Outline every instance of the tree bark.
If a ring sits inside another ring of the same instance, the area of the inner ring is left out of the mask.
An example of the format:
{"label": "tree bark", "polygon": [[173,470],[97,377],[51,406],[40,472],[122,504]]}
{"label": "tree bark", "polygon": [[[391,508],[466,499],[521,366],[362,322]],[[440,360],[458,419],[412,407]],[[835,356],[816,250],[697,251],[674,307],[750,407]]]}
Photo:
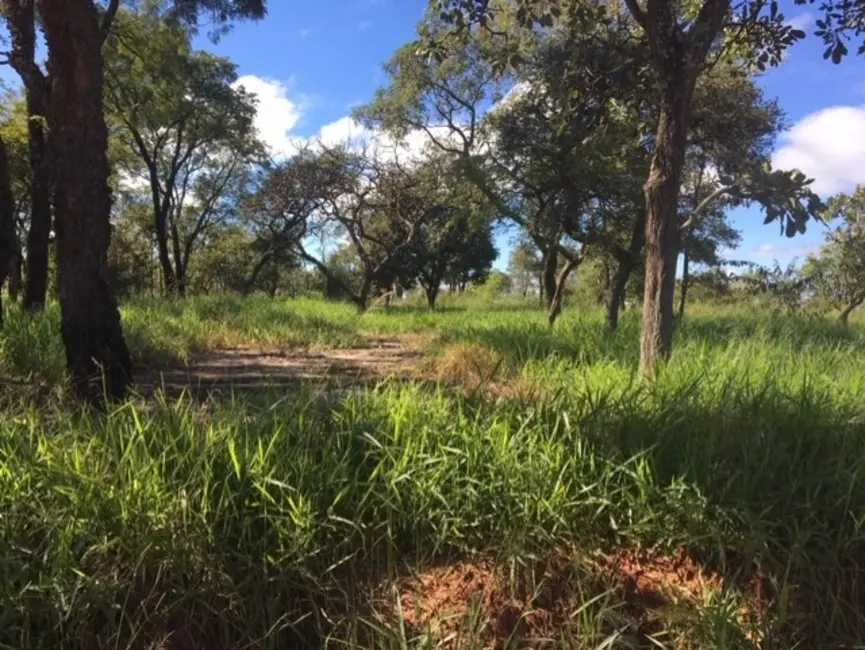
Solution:
{"label": "tree bark", "polygon": [[171,217],[171,235],[172,251],[174,259],[174,269],[175,293],[180,297],[185,297],[186,293],[187,279],[187,269],[184,260],[184,256],[181,247],[179,230],[177,226],[177,220],[179,215],[177,210],[172,210]]}
{"label": "tree bark", "polygon": [[5,143],[0,137],[0,326],[3,322],[2,287],[10,270],[17,248],[17,243],[14,195],[12,191]]}
{"label": "tree bark", "polygon": [[630,259],[623,259],[618,262],[617,267],[610,284],[606,298],[606,311],[605,324],[608,331],[612,332],[617,330],[619,319],[619,313],[622,308],[623,304],[626,287],[634,266],[634,261]]}
{"label": "tree bark", "polygon": [[850,314],[865,300],[865,296],[852,301],[843,308],[840,313],[838,317],[838,322],[846,326],[848,322]]}
{"label": "tree bark", "polygon": [[31,220],[27,240],[27,276],[24,300],[24,308],[36,311],[41,310],[46,301],[48,278],[49,246],[51,226],[51,173],[46,139],[45,124],[48,112],[49,81],[35,61],[36,38],[34,0],[6,0],[4,4],[12,43],[10,62],[21,78],[25,89],[28,118],[28,147],[29,151]]}
{"label": "tree bark", "polygon": [[14,304],[18,301],[22,286],[22,259],[20,245],[14,252],[9,271],[9,281],[8,290],[10,299]]}
{"label": "tree bark", "polygon": [[674,302],[676,267],[679,241],[679,228],[677,206],[678,195],[681,184],[687,133],[687,115],[694,87],[683,71],[679,69],[665,84],[658,127],[655,140],[655,149],[648,178],[644,186],[647,211],[645,227],[646,262],[640,366],[644,373],[650,373],[657,360],[668,358],[672,350],[674,323]]}
{"label": "tree bark", "polygon": [[[279,271],[279,265],[274,263],[274,270],[273,277],[270,288],[269,292],[269,296],[272,300],[275,298],[278,290],[280,276]],[[184,284],[185,286],[185,279]]]}
{"label": "tree bark", "polygon": [[242,294],[245,296],[249,295],[254,289],[259,276],[264,267],[273,259],[276,254],[274,251],[268,251],[260,259],[253,268],[248,278],[244,282]]}
{"label": "tree bark", "polygon": [[607,330],[611,332],[617,330],[619,319],[619,310],[624,311],[627,285],[643,249],[645,239],[645,224],[644,215],[638,215],[634,223],[630,244],[627,250],[620,249],[614,253],[617,259],[617,267],[611,281],[606,299],[606,317],[605,322]]}
{"label": "tree bark", "polygon": [[710,49],[721,29],[725,16],[730,8],[730,0],[701,0],[697,14],[687,26],[680,21],[679,4],[662,0],[648,0],[643,8],[637,0],[626,0],[626,5],[633,18],[643,27],[662,87],[658,127],[655,134],[655,147],[644,191],[646,202],[646,267],[640,364],[641,370],[647,374],[651,373],[657,360],[668,357],[671,352],[673,339],[675,274],[679,239],[677,200],[680,188],[687,140],[688,120],[695,85]]}
{"label": "tree bark", "polygon": [[439,292],[439,284],[433,283],[425,287],[425,292],[429,309],[434,310],[436,306],[437,297]]}
{"label": "tree bark", "polygon": [[108,134],[103,114],[103,65],[99,14],[91,0],[42,0],[42,15],[48,51],[51,85],[48,116],[51,133],[50,144],[55,197],[58,271],[62,337],[75,392],[83,398],[100,404],[102,394],[116,399],[124,396],[132,375],[130,354],[123,337],[119,310],[108,280],[107,252],[110,239],[111,192],[108,184],[109,168],[107,156]]}
{"label": "tree bark", "polygon": [[685,238],[685,244],[683,247],[683,271],[681,285],[680,300],[678,310],[678,320],[681,321],[684,316],[688,290],[690,281],[689,270],[690,257],[686,233]]}
{"label": "tree bark", "polygon": [[557,277],[554,291],[550,305],[548,315],[548,323],[551,328],[562,310],[565,285],[570,273],[579,266],[583,258],[581,254],[572,259],[568,260]]}
{"label": "tree bark", "polygon": [[547,310],[551,310],[555,297],[557,285],[558,252],[554,245],[551,245],[544,255],[543,262],[543,275],[542,273],[543,282],[542,293],[546,301]]}
{"label": "tree bark", "polygon": [[32,91],[28,90],[28,134],[31,175],[30,192],[31,213],[30,226],[27,239],[27,278],[24,301],[24,308],[38,312],[44,307],[47,294],[49,258],[49,246],[52,223],[50,166],[48,158],[44,127],[39,118],[44,118],[46,107],[41,109],[43,99],[31,100]]}
{"label": "tree bark", "polygon": [[[167,294],[175,294],[178,288],[177,277],[171,262],[168,244],[168,231],[167,227],[168,215],[168,205],[163,203],[159,196],[158,180],[154,176],[151,180],[154,203],[154,229],[156,237],[158,256],[163,278],[164,287]],[[150,173],[155,176],[155,171]]]}

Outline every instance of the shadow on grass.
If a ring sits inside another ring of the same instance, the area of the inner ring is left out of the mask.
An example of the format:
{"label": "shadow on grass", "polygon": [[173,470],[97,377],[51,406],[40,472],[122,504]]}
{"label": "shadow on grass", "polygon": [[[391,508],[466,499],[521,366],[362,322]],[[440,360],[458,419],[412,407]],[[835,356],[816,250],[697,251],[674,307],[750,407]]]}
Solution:
{"label": "shadow on grass", "polygon": [[[540,322],[528,322],[474,325],[461,323],[443,325],[442,341],[450,343],[464,341],[487,346],[515,364],[522,365],[529,361],[543,361],[553,357],[574,360],[585,366],[600,362],[615,362],[624,366],[637,367],[639,360],[640,321],[637,314],[629,314],[621,319],[617,332],[606,332],[600,319],[592,317],[563,319],[552,329]],[[676,327],[675,349],[698,349],[708,352],[725,350],[732,342],[744,346],[748,344],[782,346],[786,349],[810,350],[816,353],[846,351],[852,354],[865,354],[865,338],[858,324],[846,327],[837,323],[815,318],[781,317],[750,318],[724,315],[689,317]]]}
{"label": "shadow on grass", "polygon": [[[357,637],[356,647],[392,647],[361,621],[374,603],[394,596],[386,588],[406,570],[487,555],[506,563],[553,556],[562,548],[612,552],[640,545],[674,557],[680,548],[729,579],[733,623],[753,578],[767,585],[757,623],[772,647],[841,647],[864,638],[861,560],[865,551],[865,463],[862,406],[804,384],[798,393],[776,383],[681,386],[672,383],[562,394],[550,402],[529,404],[454,397],[428,387],[395,381],[323,401],[305,385],[288,395],[281,388],[202,407],[187,401],[121,405],[106,418],[49,416],[36,427],[10,418],[1,423],[0,528],[4,564],[15,568],[0,585],[1,642],[14,647],[24,637],[54,648],[64,638],[83,639],[89,649],[154,638],[166,628],[187,648],[276,647],[321,647],[335,630]],[[575,621],[582,605],[603,593],[585,592],[566,616]],[[93,620],[101,616],[103,646],[94,642]],[[626,596],[614,594],[611,611],[630,606]],[[637,634],[628,647],[658,647]],[[707,636],[691,647],[720,647]],[[41,562],[31,562],[35,542]]]}
{"label": "shadow on grass", "polygon": [[292,349],[263,350],[259,349],[218,349],[196,355],[191,362],[184,365],[175,364],[156,369],[142,369],[137,384],[138,392],[145,396],[161,393],[172,398],[189,395],[197,399],[216,397],[224,398],[268,391],[296,392],[301,384],[318,385],[324,391],[343,391],[350,388],[371,387],[385,378],[408,378],[420,354],[418,350],[407,348],[396,339],[379,339],[364,340],[364,347],[328,349],[324,350]]}

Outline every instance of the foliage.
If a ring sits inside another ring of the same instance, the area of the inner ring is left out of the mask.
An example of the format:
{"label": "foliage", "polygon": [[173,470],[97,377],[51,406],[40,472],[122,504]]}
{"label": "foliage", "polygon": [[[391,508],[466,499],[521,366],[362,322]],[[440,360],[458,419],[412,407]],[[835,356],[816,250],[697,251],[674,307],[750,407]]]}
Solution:
{"label": "foliage", "polygon": [[[395,282],[411,283],[423,269],[430,271],[429,263],[439,260],[438,233],[448,230],[448,221],[467,205],[458,206],[447,185],[448,177],[434,161],[424,164],[389,157],[380,151],[358,150],[344,144],[336,147],[317,146],[309,148],[274,168],[268,175],[258,193],[248,204],[248,211],[267,254],[290,251],[322,273],[329,285],[335,286],[361,309],[366,308],[374,288],[389,290]],[[331,268],[322,254],[316,254],[310,244],[341,238],[357,264],[359,283],[353,287]],[[438,266],[433,275],[427,273],[428,285],[440,283],[446,273],[457,269],[453,260],[450,264]]]}
{"label": "foliage", "polygon": [[526,237],[519,239],[512,248],[508,263],[507,272],[513,283],[515,290],[526,296],[532,287],[539,288],[540,275],[542,270],[542,261],[539,256],[537,249]]}
{"label": "foliage", "polygon": [[810,278],[812,286],[820,296],[828,300],[832,305],[841,309],[841,320],[846,322],[849,313],[865,300],[865,187],[860,186],[850,195],[841,194],[828,201],[827,210],[828,219],[839,218],[842,222],[827,234],[825,244],[817,256],[813,256],[808,259],[804,272]]}
{"label": "foliage", "polygon": [[[831,59],[833,63],[840,63],[849,52],[847,44],[852,36],[860,40],[865,32],[865,3],[860,0],[820,0],[818,6],[822,13],[822,17],[815,21],[815,35],[821,38],[827,46],[822,58]],[[795,0],[797,5],[814,4],[816,0]],[[857,54],[865,54],[865,41],[857,48]]]}
{"label": "foliage", "polygon": [[183,28],[170,25],[148,14],[120,11],[105,46],[107,118],[130,155],[120,160],[126,177],[145,181],[152,204],[155,239],[166,290],[185,292],[191,258],[210,229],[236,217],[238,205],[251,181],[251,167],[265,155],[253,129],[254,101],[242,88],[235,88],[236,66],[229,61],[191,48],[191,35]]}
{"label": "foliage", "polygon": [[805,300],[807,291],[809,287],[809,279],[797,265],[796,260],[792,260],[784,269],[776,261],[773,267],[754,266],[751,271],[742,275],[741,280],[751,294],[757,296],[767,296],[775,309],[784,310],[789,314],[797,313]]}
{"label": "foliage", "polygon": [[[361,577],[389,587],[403,578],[405,560],[415,572],[456,557],[492,556],[513,572],[507,586],[517,592],[538,565],[526,562],[576,544],[587,553],[558,560],[581,567],[590,552],[639,545],[672,555],[683,549],[724,575],[729,617],[709,598],[653,611],[653,629],[690,647],[730,648],[712,635],[722,620],[727,634],[743,635],[759,628],[765,642],[780,647],[841,647],[861,639],[863,621],[849,577],[860,559],[863,531],[856,513],[865,508],[861,445],[865,339],[859,323],[848,329],[795,317],[780,319],[754,309],[699,310],[680,326],[681,343],[669,366],[651,386],[635,379],[637,319],[626,319],[617,335],[603,334],[600,313],[563,315],[563,327],[548,331],[536,311],[505,309],[377,312],[358,317],[350,307],[320,302],[212,297],[181,301],[140,301],[123,309],[139,356],[145,340],[172,343],[193,333],[215,340],[231,331],[241,340],[320,341],[336,346],[363,331],[437,330],[452,343],[479,344],[514,363],[521,381],[537,388],[532,397],[491,400],[393,382],[327,400],[303,388],[198,405],[188,400],[126,403],[101,416],[44,403],[40,409],[10,404],[0,426],[0,500],[4,578],[0,583],[3,618],[0,641],[14,647],[57,647],[71,634],[93,639],[93,610],[108,612],[97,633],[111,645],[152,642],[183,629],[175,621],[211,632],[207,642],[233,648],[250,641],[278,648],[341,642],[350,647],[430,647],[410,629],[400,633],[400,620]],[[622,605],[616,583],[591,572],[571,585],[577,613],[557,631],[561,647],[597,647],[610,637],[631,645],[630,629],[640,630],[638,615]],[[16,318],[0,339],[0,357],[6,362],[14,349],[57,359],[56,311],[52,306],[42,318]],[[749,609],[754,621],[738,615],[749,602],[752,565],[778,596],[773,607]],[[327,607],[328,618],[307,616],[315,607]],[[130,593],[144,595],[129,607]]]}

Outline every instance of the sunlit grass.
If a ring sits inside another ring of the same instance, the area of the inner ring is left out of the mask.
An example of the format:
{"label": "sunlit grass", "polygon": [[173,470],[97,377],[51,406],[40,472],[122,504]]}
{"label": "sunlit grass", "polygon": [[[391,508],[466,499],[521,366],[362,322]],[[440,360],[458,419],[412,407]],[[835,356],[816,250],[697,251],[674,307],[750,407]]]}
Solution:
{"label": "sunlit grass", "polygon": [[[103,417],[47,403],[9,407],[0,423],[0,648],[155,648],[161,634],[172,632],[180,648],[187,637],[208,648],[321,646],[327,636],[361,647],[435,647],[438,642],[372,616],[370,595],[397,575],[438,562],[481,554],[513,567],[515,582],[539,559],[640,545],[670,552],[682,548],[729,579],[727,592],[687,613],[664,613],[654,642],[633,635],[623,606],[599,579],[582,578],[570,587],[587,607],[575,610],[556,647],[846,648],[865,637],[863,558],[865,554],[865,341],[859,324],[845,330],[828,321],[697,306],[678,330],[675,356],[651,383],[637,375],[637,314],[625,313],[620,332],[607,334],[600,313],[568,311],[551,332],[537,309],[382,310],[359,316],[349,305],[214,297],[178,303],[138,302],[123,307],[128,337],[137,357],[152,362],[181,358],[203,348],[236,345],[357,346],[367,335],[433,331],[431,351],[458,357],[483,348],[502,362],[483,366],[503,382],[522,380],[538,388],[532,396],[387,382],[377,388],[324,399],[312,389],[289,394],[265,393],[209,404],[130,401]],[[63,375],[55,310],[32,321],[12,312],[0,340],[0,369],[21,376],[33,371],[44,380]],[[758,574],[775,597],[756,623],[764,645],[747,640],[739,613],[748,597],[746,581]],[[480,647],[481,619],[467,622],[464,647]]]}

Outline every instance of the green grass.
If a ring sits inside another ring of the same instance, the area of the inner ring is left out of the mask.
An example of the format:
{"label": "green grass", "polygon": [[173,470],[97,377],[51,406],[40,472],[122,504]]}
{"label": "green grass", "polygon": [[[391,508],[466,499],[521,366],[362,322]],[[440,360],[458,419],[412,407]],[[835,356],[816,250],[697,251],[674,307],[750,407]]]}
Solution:
{"label": "green grass", "polygon": [[[0,648],[142,648],[173,631],[175,647],[230,648],[283,648],[300,646],[433,648],[437,640],[407,628],[388,606],[388,584],[408,570],[483,555],[508,568],[512,588],[536,587],[537,566],[564,562],[573,567],[565,592],[574,609],[547,648],[848,648],[865,638],[865,344],[860,325],[845,329],[821,320],[788,318],[742,309],[696,308],[678,330],[675,358],[649,383],[635,374],[639,322],[627,313],[619,333],[605,334],[599,313],[567,311],[553,332],[544,326],[542,313],[517,307],[377,312],[358,317],[350,307],[316,302],[204,298],[181,303],[138,302],[124,307],[126,329],[137,358],[153,362],[182,358],[200,348],[238,344],[355,346],[369,333],[435,332],[432,348],[478,343],[507,359],[504,380],[538,387],[533,397],[499,398],[394,382],[327,400],[311,389],[292,394],[265,393],[209,404],[130,401],[102,417],[55,404],[9,406],[0,424]],[[707,568],[727,576],[727,588],[710,602],[659,612],[649,640],[611,582],[584,563],[588,553],[636,545],[670,553],[683,548]],[[0,340],[0,369],[19,376],[33,371],[46,382],[62,373],[54,311],[29,323],[13,313]],[[738,617],[755,574],[776,594],[772,606],[747,624]],[[484,611],[474,608],[460,632],[458,647],[481,647]],[[762,647],[747,639],[749,625],[760,632]],[[512,648],[530,645],[513,637]]]}

